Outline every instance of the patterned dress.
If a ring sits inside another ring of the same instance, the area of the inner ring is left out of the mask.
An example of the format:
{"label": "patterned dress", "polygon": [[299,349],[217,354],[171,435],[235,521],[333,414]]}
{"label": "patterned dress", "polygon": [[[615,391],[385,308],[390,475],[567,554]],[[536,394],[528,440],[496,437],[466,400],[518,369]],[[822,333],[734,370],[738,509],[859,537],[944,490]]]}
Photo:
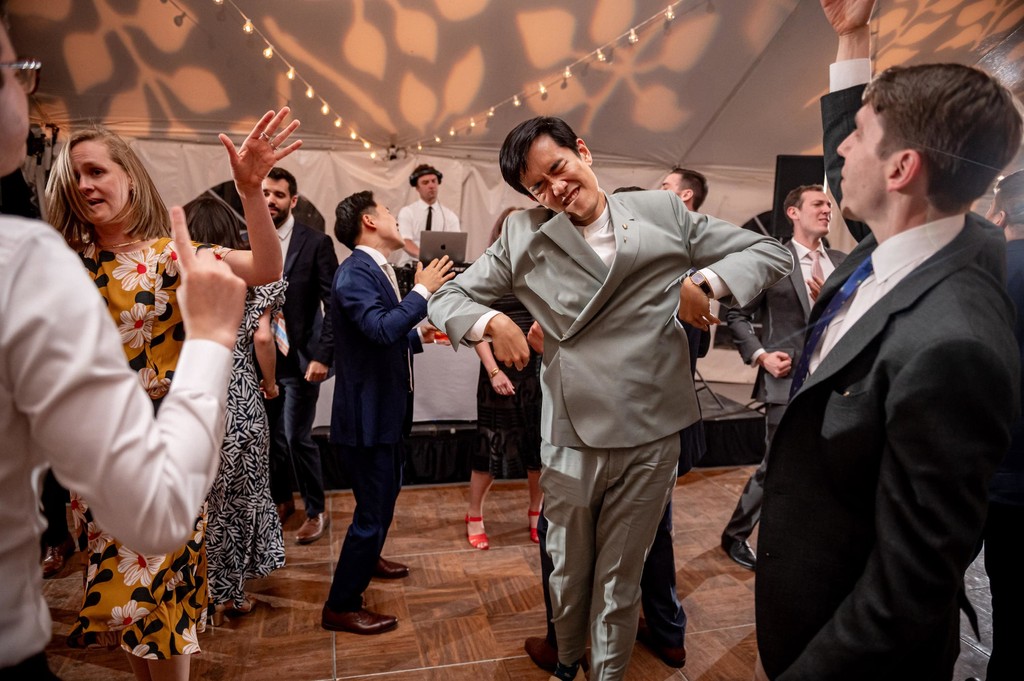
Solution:
{"label": "patterned dress", "polygon": [[233,353],[233,367],[228,390],[224,441],[222,446],[221,465],[207,500],[208,508],[207,543],[210,591],[213,603],[240,603],[245,599],[244,586],[246,579],[266,576],[285,564],[285,552],[280,522],[269,490],[269,427],[254,365],[253,336],[262,313],[268,309],[273,313],[283,305],[286,282],[278,281],[271,284],[249,288],[244,314]]}
{"label": "patterned dress", "polygon": [[[183,547],[169,554],[148,555],[137,553],[104,531],[90,516],[87,501],[72,492],[72,511],[81,544],[86,542],[90,553],[85,580],[85,593],[81,612],[67,639],[70,646],[118,646],[136,656],[154,659],[200,652],[197,635],[205,629],[208,595],[205,541],[206,509],[198,509],[193,535]],[[116,254],[89,245],[80,255],[120,331],[124,351],[129,363],[154,402],[155,411],[169,388],[185,336],[175,293],[180,280],[172,239],[163,237],[144,249]],[[221,258],[231,250],[214,246],[214,253]]]}

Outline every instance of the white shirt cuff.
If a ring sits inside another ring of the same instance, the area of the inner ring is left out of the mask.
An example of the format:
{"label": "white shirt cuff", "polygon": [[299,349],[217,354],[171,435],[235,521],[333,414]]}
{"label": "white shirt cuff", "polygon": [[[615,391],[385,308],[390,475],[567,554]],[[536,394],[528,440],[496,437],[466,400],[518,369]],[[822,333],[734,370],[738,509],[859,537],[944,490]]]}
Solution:
{"label": "white shirt cuff", "polygon": [[830,92],[835,92],[871,82],[871,62],[869,58],[859,58],[832,63],[830,67]]}
{"label": "white shirt cuff", "polygon": [[491,310],[480,317],[476,323],[471,328],[464,337],[464,340],[471,342],[479,342],[485,340],[489,340],[485,335],[486,328],[489,321],[500,313],[497,311]]}
{"label": "white shirt cuff", "polygon": [[426,300],[429,301],[431,294],[429,290],[425,286],[421,284],[417,284],[411,289],[410,293],[416,292]]}
{"label": "white shirt cuff", "polygon": [[712,298],[717,300],[730,294],[731,290],[725,282],[718,275],[708,268],[698,270],[704,275],[714,294]]}
{"label": "white shirt cuff", "polygon": [[761,355],[766,354],[766,350],[764,348],[760,348],[754,352],[751,358],[750,365],[757,366],[757,360]]}
{"label": "white shirt cuff", "polygon": [[232,367],[232,351],[216,341],[204,339],[187,339],[183,345],[175,371],[171,389],[179,391],[198,391],[209,393],[212,385],[218,392],[226,387]]}

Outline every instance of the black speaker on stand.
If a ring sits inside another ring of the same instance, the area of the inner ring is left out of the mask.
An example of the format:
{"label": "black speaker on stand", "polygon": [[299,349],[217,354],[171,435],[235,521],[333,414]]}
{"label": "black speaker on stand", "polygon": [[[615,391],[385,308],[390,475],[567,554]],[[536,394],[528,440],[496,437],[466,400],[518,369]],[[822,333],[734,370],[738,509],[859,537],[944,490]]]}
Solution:
{"label": "black speaker on stand", "polygon": [[771,228],[771,235],[780,241],[785,242],[792,238],[792,226],[786,217],[783,206],[787,194],[795,188],[802,185],[823,184],[825,175],[823,156],[777,155]]}

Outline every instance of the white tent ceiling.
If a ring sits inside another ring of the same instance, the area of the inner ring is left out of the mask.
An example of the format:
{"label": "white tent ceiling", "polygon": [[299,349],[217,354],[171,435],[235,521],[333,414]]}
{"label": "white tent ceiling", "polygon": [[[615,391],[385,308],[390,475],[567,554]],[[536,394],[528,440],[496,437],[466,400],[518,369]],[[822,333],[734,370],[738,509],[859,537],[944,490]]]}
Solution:
{"label": "white tent ceiling", "polygon": [[[817,99],[827,88],[826,65],[836,43],[816,0],[684,0],[674,6],[675,20],[664,21],[665,0],[228,0],[219,5],[212,0],[13,0],[15,36],[24,51],[44,59],[45,74],[34,112],[38,120],[69,127],[96,120],[132,136],[201,140],[226,129],[241,131],[264,110],[290,103],[304,123],[303,136],[309,145],[345,148],[351,128],[375,147],[408,146],[439,135],[448,154],[495,148],[512,125],[530,114],[549,113],[567,118],[600,156],[664,165],[771,167],[777,153],[813,152],[819,145]],[[877,40],[879,65],[925,61],[983,62],[1003,48],[1004,73],[1022,88],[1024,3],[1019,0],[881,0]],[[639,43],[617,40],[608,62],[597,62],[593,52],[655,14],[659,18],[638,30]],[[286,79],[287,62],[314,88],[314,99],[305,98],[303,83]],[[566,65],[580,63],[563,89],[560,77]],[[259,32],[244,34],[242,12]],[[268,40],[277,53],[270,61],[262,56]],[[518,109],[506,101],[518,93],[526,104]],[[535,93],[540,82],[549,84],[545,100]],[[326,117],[319,112],[323,101],[332,109]],[[467,135],[470,117],[478,124]]]}
{"label": "white tent ceiling", "polygon": [[[190,0],[10,0],[13,36],[22,53],[44,60],[43,81],[31,107],[34,121],[68,131],[96,121],[139,140],[175,140],[179,148],[215,142],[215,132],[243,133],[262,112],[289,103],[303,123],[301,134],[308,148],[367,158],[360,182],[382,185],[400,206],[409,192],[396,177],[421,156],[477,164],[460,175],[485,174],[487,187],[501,183],[480,164],[492,164],[505,133],[520,120],[539,113],[563,116],[589,144],[598,161],[635,170],[620,177],[649,187],[670,164],[709,170],[713,179],[772,172],[777,154],[817,153],[821,146],[817,98],[827,90],[827,70],[836,42],[816,0],[682,0],[673,4],[674,20],[665,20],[666,0]],[[877,66],[940,60],[977,64],[998,75],[1019,95],[1024,92],[1024,3],[1019,0],[881,0],[874,25]],[[770,188],[761,180],[758,211],[770,207]],[[325,192],[320,209],[328,212],[340,196]],[[505,194],[483,201],[489,211],[508,199]],[[243,33],[243,15],[252,21],[254,33]],[[639,41],[632,45],[625,37],[635,26]],[[383,161],[393,144],[398,158]],[[269,60],[261,54],[269,44],[275,52]],[[539,82],[547,85],[547,96],[537,94]],[[299,78],[285,77],[289,63]],[[598,47],[610,60],[597,61]],[[305,97],[307,83],[316,95]]]}

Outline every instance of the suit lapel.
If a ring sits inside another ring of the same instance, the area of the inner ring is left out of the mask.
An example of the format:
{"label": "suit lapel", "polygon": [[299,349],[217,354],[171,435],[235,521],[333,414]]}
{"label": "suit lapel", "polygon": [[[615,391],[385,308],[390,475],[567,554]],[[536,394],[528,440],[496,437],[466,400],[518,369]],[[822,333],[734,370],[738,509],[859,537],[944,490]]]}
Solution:
{"label": "suit lapel", "polygon": [[540,226],[539,231],[549,238],[557,245],[578,265],[601,283],[607,278],[608,268],[584,238],[577,227],[572,224],[568,216],[564,212],[558,214]]}
{"label": "suit lapel", "polygon": [[304,230],[299,229],[299,224],[296,222],[293,226],[292,232],[284,264],[283,271],[285,278],[291,273],[299,254],[303,247],[306,241],[306,234]]}
{"label": "suit lapel", "polygon": [[792,240],[786,244],[794,259],[794,266],[789,276],[789,280],[803,309],[803,315],[806,320],[810,316],[811,306],[807,290],[807,286],[803,278],[803,270],[798,255]]}
{"label": "suit lapel", "polygon": [[[891,317],[914,304],[921,296],[952,273],[966,266],[975,258],[984,237],[980,229],[968,221],[961,233],[949,244],[922,264],[868,310],[839,340],[808,379],[802,392],[808,387],[826,380],[854,359],[887,325]],[[862,262],[866,254],[859,252],[867,237],[841,265],[845,274],[839,281],[840,286],[849,275],[847,266],[851,261]],[[872,234],[872,242],[866,250],[873,251],[876,244]]]}
{"label": "suit lapel", "polygon": [[[641,234],[638,222],[634,215],[621,204],[609,197],[608,201],[615,240],[616,253],[610,270],[608,270],[602,286],[563,336],[563,340],[570,337],[584,327],[605,304],[632,269],[640,248]],[[592,248],[584,242],[584,245],[597,257]],[[603,266],[603,261],[597,259]]]}
{"label": "suit lapel", "polygon": [[392,306],[396,306],[400,303],[389,279],[381,266],[377,264],[369,254],[356,248],[351,254],[367,264],[380,288],[385,291],[385,296],[391,301]]}

